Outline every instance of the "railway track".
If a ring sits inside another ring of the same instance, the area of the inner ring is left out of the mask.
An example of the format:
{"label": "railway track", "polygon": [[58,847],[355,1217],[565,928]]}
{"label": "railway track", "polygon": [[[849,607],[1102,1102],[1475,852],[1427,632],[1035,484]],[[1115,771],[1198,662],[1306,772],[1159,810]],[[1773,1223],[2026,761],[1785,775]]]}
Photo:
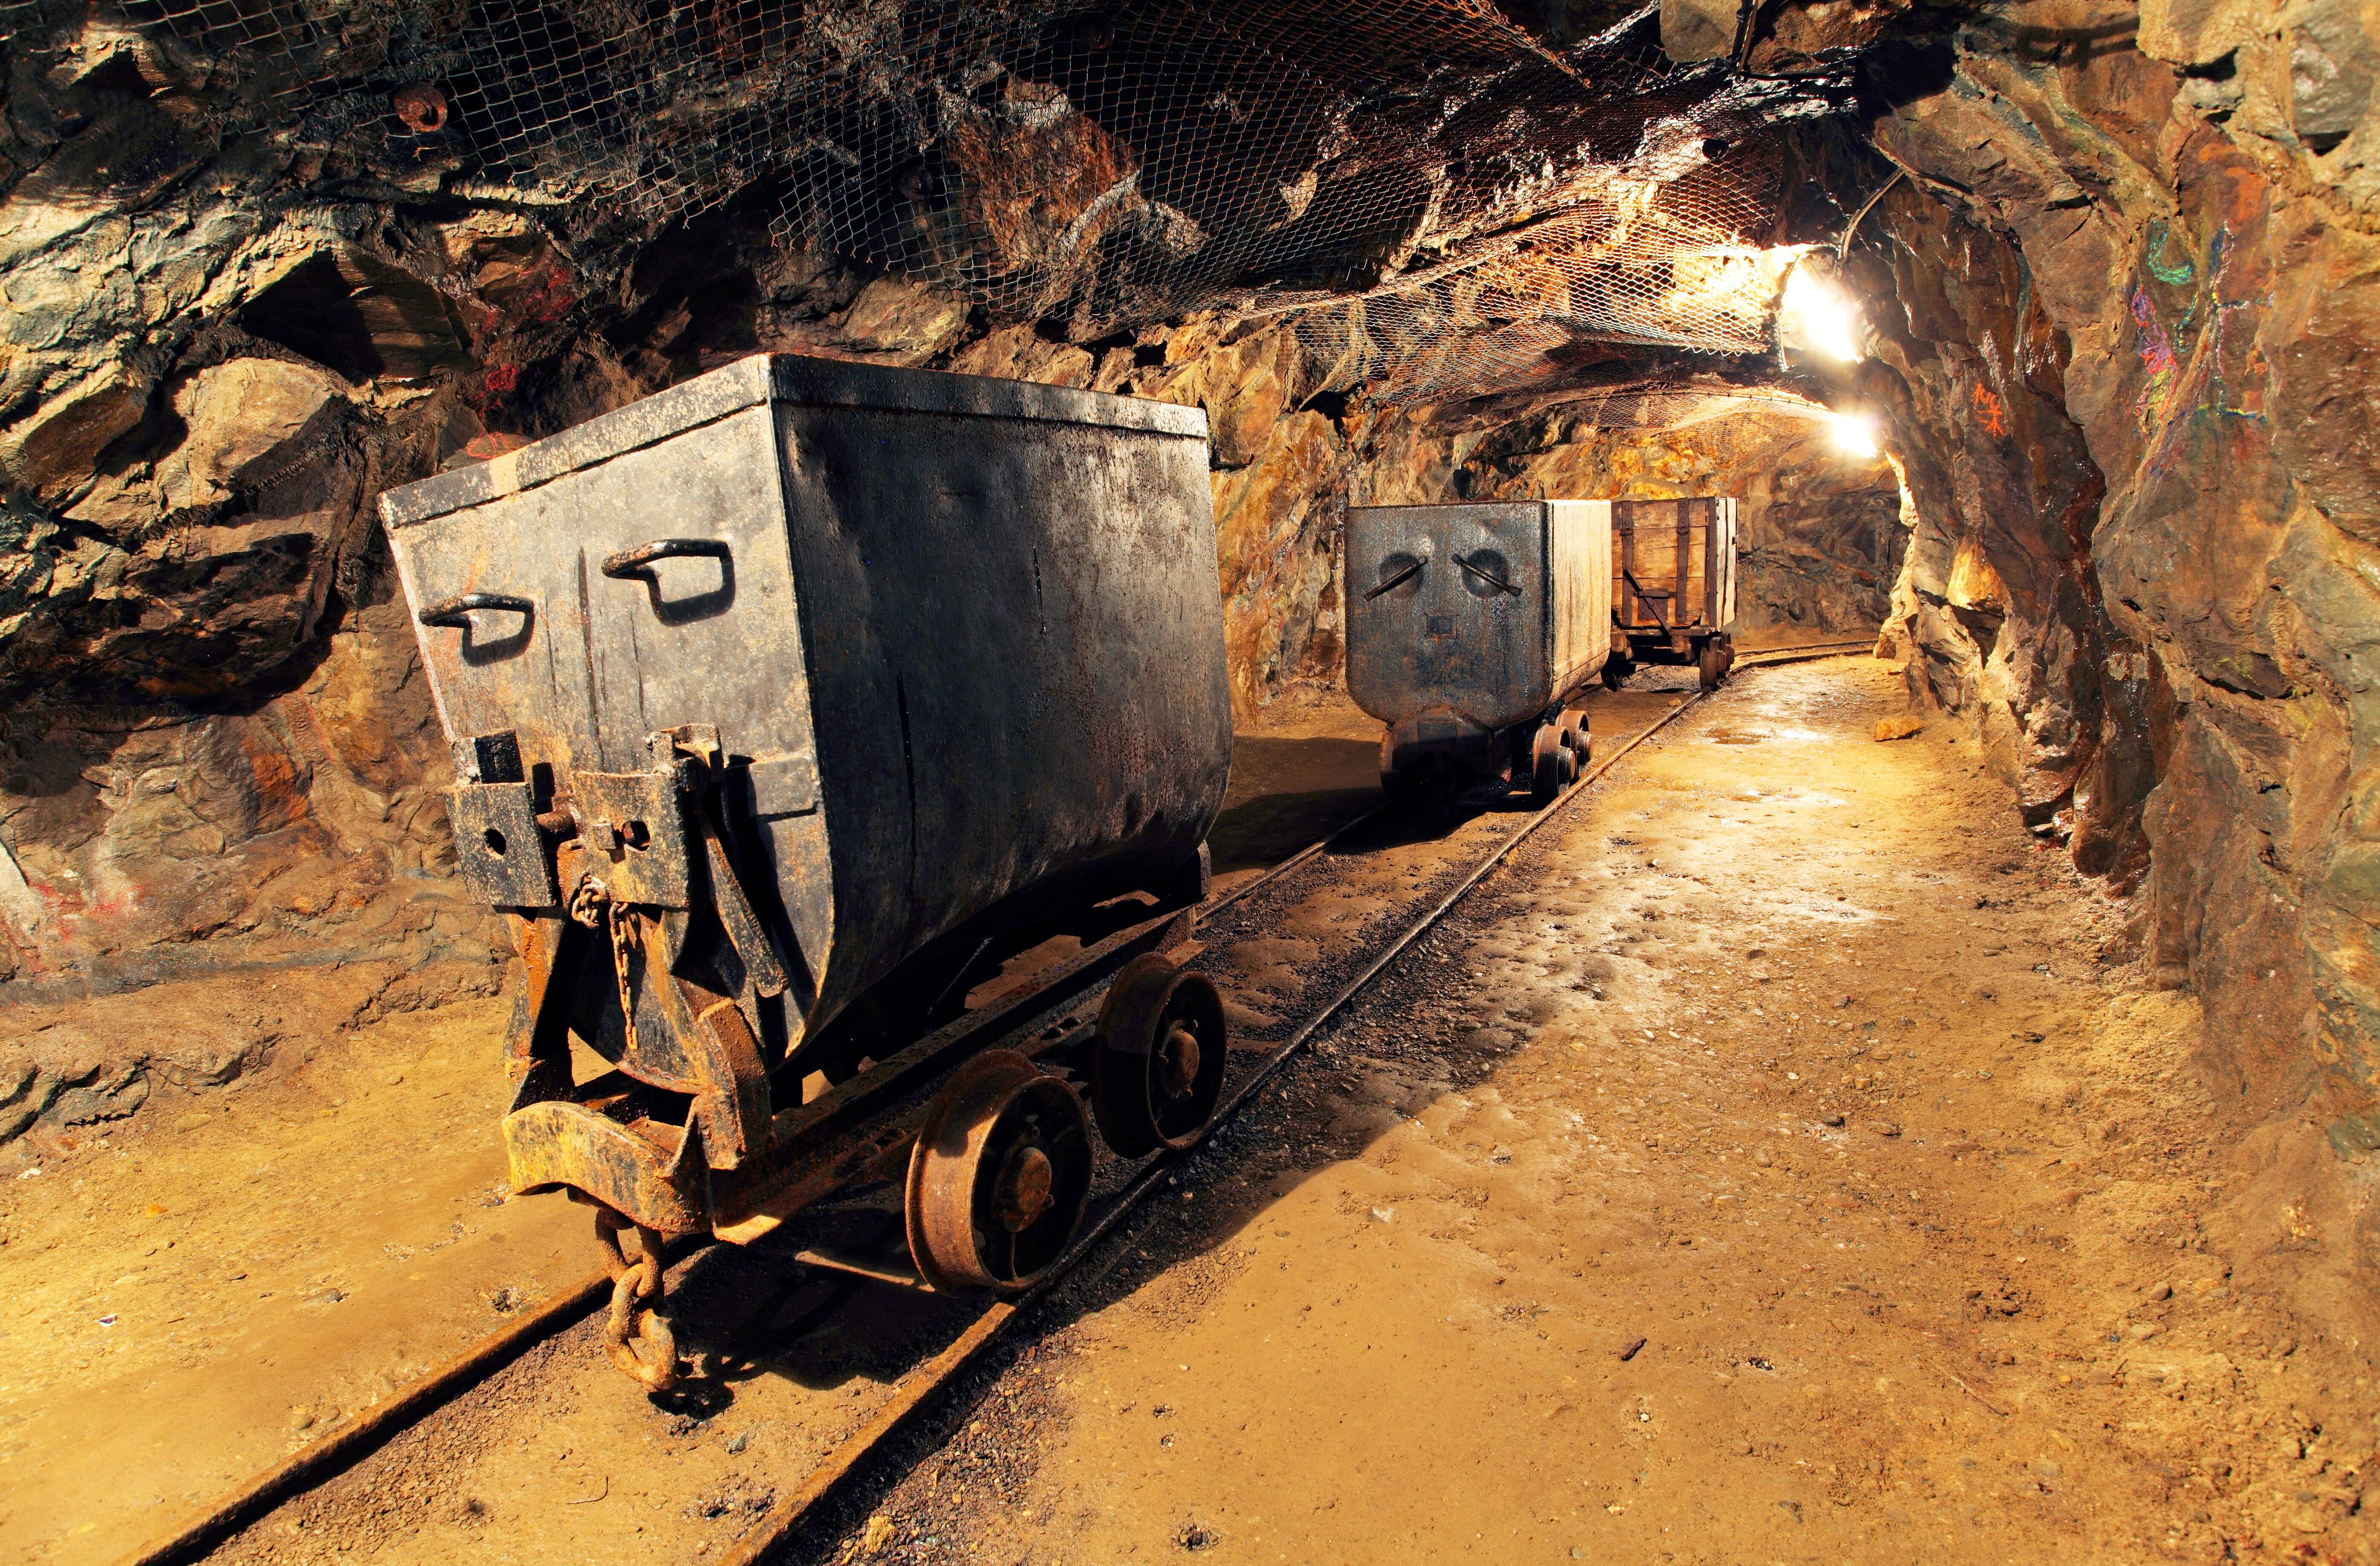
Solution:
{"label": "railway track", "polygon": [[[204,1514],[128,1558],[127,1566],[183,1566],[205,1560],[246,1532],[367,1460],[376,1451],[601,1308],[613,1291],[609,1271],[596,1270],[364,1416],[256,1477]],[[1125,1221],[1167,1172],[1195,1148],[1148,1159],[1105,1193],[1069,1251],[1029,1293],[988,1305],[942,1349],[911,1367],[884,1401],[718,1558],[733,1566],[770,1559],[803,1541],[808,1528],[894,1439],[915,1426],[950,1384]],[[1597,754],[1571,788],[1519,823],[1414,917],[1355,965],[1354,974],[1234,1075],[1205,1135],[1210,1137],[1388,965],[1436,926],[1540,829],[1653,735],[1701,704],[1707,693],[1694,693],[1634,734]],[[1285,881],[1398,807],[1386,800],[1257,876],[1216,896],[1197,911],[1202,927],[1224,911]],[[1781,649],[1741,656],[1739,671],[1860,652],[1873,644],[1864,640]]]}

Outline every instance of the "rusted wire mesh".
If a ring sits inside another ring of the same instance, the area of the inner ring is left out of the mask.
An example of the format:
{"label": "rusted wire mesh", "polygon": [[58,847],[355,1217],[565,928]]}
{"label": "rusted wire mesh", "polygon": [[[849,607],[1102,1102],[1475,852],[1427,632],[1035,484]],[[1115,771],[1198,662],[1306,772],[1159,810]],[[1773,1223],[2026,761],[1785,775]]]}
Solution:
{"label": "rusted wire mesh", "polygon": [[0,0],[11,52],[64,50],[106,28],[134,31],[173,78],[200,82],[225,120],[285,127],[417,188],[425,180],[572,210],[581,222],[649,229],[744,194],[771,203],[780,242],[875,262],[963,291],[1001,320],[1048,322],[1082,342],[1201,310],[1297,313],[1309,344],[1342,355],[1376,395],[1413,401],[1552,383],[1628,345],[1749,354],[1767,348],[1778,276],[1770,259],[1779,193],[1774,127],[1832,106],[1826,91],[1664,67],[1650,8],[1598,37],[1556,50],[1523,32],[1488,0],[599,0],[510,5],[418,0]]}

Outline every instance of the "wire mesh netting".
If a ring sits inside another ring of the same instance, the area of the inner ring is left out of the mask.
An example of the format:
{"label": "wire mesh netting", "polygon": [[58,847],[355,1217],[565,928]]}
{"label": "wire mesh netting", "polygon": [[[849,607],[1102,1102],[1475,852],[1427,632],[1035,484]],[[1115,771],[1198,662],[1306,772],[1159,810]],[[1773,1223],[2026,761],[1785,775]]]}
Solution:
{"label": "wire mesh netting", "polygon": [[1593,382],[1635,347],[1753,355],[1767,349],[1780,272],[1779,126],[1832,110],[1837,85],[1750,81],[1718,67],[1672,69],[1659,56],[1654,7],[1568,48],[1542,44],[1486,0],[610,0],[503,5],[432,0],[6,0],[0,18],[13,53],[71,50],[95,28],[134,31],[176,79],[200,81],[225,121],[284,127],[414,176],[650,229],[745,194],[769,202],[778,242],[873,262],[963,292],[999,320],[1045,322],[1080,342],[1205,310],[1293,314],[1301,335],[1382,398],[1409,402]]}

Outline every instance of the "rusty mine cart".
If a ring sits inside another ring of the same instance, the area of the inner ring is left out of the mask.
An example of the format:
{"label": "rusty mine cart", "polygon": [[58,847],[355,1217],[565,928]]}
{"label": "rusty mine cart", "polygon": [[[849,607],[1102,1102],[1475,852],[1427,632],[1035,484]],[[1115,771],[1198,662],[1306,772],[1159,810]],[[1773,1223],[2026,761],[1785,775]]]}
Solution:
{"label": "rusty mine cart", "polygon": [[[516,1191],[565,1190],[593,1206],[613,1270],[611,1356],[652,1388],[682,1373],[659,1296],[664,1245],[689,1235],[748,1244],[824,1196],[860,1184],[897,1192],[916,1273],[937,1290],[1012,1295],[1036,1281],[1073,1241],[1093,1177],[1092,1131],[1128,1159],[1195,1140],[1220,1100],[1226,1038],[1217,991],[1174,964],[1207,884],[1205,836],[1223,800],[1232,745],[1204,414],[1198,410],[1062,388],[758,355],[500,457],[389,492],[381,505],[457,772],[448,802],[464,882],[510,924],[524,977],[504,1050],[512,1092],[502,1131]],[[1007,958],[1066,932],[1083,947],[988,1004],[965,1005]],[[1040,1026],[1104,979],[1111,981],[1095,1026]]]}

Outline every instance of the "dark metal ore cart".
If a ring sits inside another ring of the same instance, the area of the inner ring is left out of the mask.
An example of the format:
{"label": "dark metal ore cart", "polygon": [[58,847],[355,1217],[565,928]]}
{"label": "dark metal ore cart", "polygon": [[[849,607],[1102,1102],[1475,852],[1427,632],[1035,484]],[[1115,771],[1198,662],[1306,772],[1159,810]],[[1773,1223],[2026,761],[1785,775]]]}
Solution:
{"label": "dark metal ore cart", "polygon": [[1384,787],[1416,789],[1447,801],[1472,778],[1521,776],[1546,800],[1574,779],[1589,750],[1584,710],[1565,703],[1596,676],[1610,649],[1610,503],[1597,501],[1524,501],[1348,509],[1346,528],[1347,689],[1356,705],[1386,724],[1380,760]]}
{"label": "dark metal ore cart", "polygon": [[[505,1050],[514,1092],[503,1130],[517,1190],[565,1189],[594,1205],[615,1269],[613,1356],[652,1386],[675,1379],[676,1352],[652,1312],[664,1242],[693,1233],[747,1242],[855,1181],[899,1184],[917,1272],[939,1288],[1005,1293],[1027,1286],[1073,1237],[1091,1175],[1091,1125],[1127,1157],[1189,1142],[1213,1112],[1225,1062],[1222,1012],[1211,986],[1171,963],[1206,884],[1204,839],[1225,793],[1232,743],[1204,415],[1196,409],[1044,386],[759,355],[489,462],[388,492],[381,505],[458,774],[449,803],[465,884],[509,917],[527,979]],[[1082,953],[972,1013],[965,998],[1008,957],[1059,932],[1078,935]],[[1018,1050],[988,1047],[1113,975],[1097,1028]]]}
{"label": "dark metal ore cart", "polygon": [[1715,689],[1735,659],[1731,635],[1735,613],[1738,500],[1728,497],[1698,497],[1675,500],[1613,502],[1612,658],[1604,667],[1607,683],[1616,687],[1639,662],[1696,663],[1704,690]]}

